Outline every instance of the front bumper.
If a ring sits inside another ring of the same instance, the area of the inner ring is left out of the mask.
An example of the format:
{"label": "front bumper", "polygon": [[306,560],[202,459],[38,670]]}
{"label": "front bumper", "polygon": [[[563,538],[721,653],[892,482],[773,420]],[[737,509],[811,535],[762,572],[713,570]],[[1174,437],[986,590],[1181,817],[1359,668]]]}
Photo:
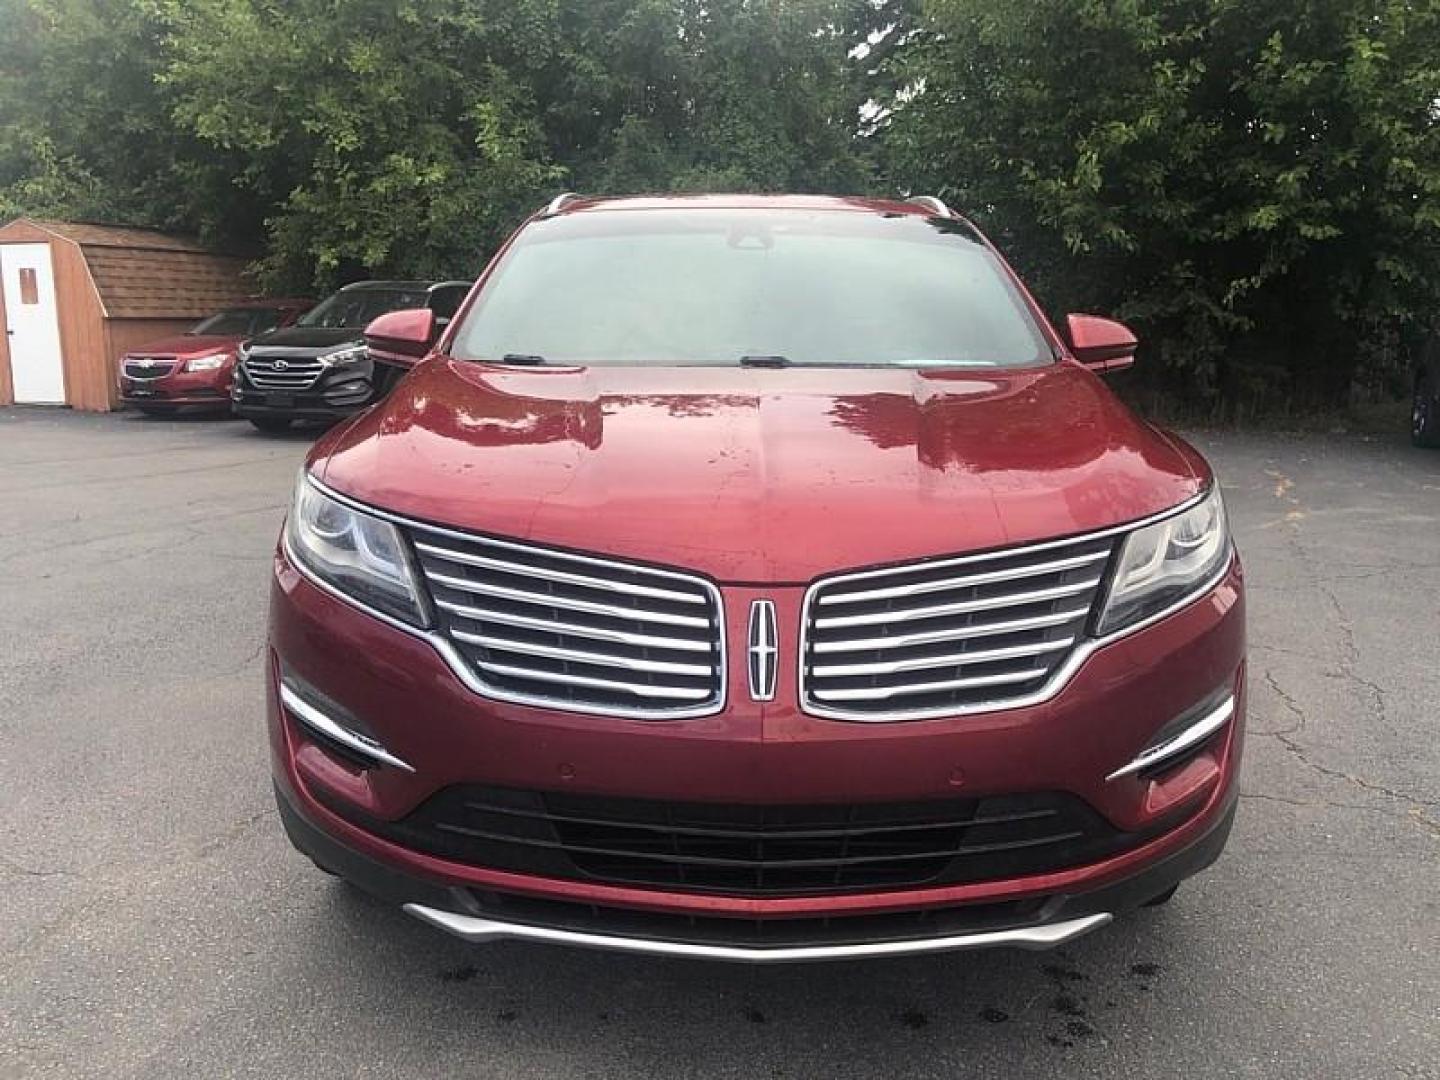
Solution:
{"label": "front bumper", "polygon": [[303,420],[335,421],[350,416],[372,403],[376,398],[373,367],[369,360],[324,370],[312,385],[299,390],[285,391],[257,387],[245,376],[243,367],[237,370],[231,393],[231,404],[234,413],[247,418],[285,418]]}
{"label": "front bumper", "polygon": [[[273,765],[282,816],[295,845],[323,865],[425,919],[472,940],[512,937],[639,951],[771,962],[961,949],[1001,943],[1036,948],[1066,940],[1144,902],[1217,858],[1234,814],[1244,717],[1243,606],[1238,561],[1215,589],[1168,618],[1093,653],[1056,697],[1033,707],[923,722],[856,724],[817,719],[799,711],[793,674],[783,678],[773,703],[733,700],[715,717],[661,723],[579,715],[489,701],[463,686],[428,643],[386,626],[314,586],[278,553],[272,608],[269,710]],[[518,873],[426,854],[363,827],[357,820],[401,821],[443,787],[471,783],[621,797],[752,804],[925,800],[1008,792],[1059,791],[1076,795],[1136,843],[1092,862],[1031,874],[927,887],[776,897],[733,896]],[[381,744],[414,769],[362,767],[313,736],[279,705],[280,665],[343,704]],[[1233,714],[1183,765],[1166,774],[1122,773],[1162,727],[1219,689],[1233,696]],[[800,590],[776,589],[781,625],[797,625]],[[745,611],[751,590],[736,588],[726,610]]]}
{"label": "front bumper", "polygon": [[122,373],[119,377],[120,401],[137,407],[170,409],[189,408],[229,409],[233,371],[231,366],[213,370],[194,372],[181,370],[153,379],[136,379]]}
{"label": "front bumper", "polygon": [[414,876],[347,846],[302,815],[279,782],[275,794],[282,823],[293,845],[318,865],[416,917],[471,943],[514,940],[632,953],[759,964],[806,962],[902,956],[1006,946],[1037,950],[1057,947],[1113,921],[1116,915],[1138,907],[1217,860],[1229,836],[1236,808],[1232,796],[1196,840],[1112,885],[1084,893],[1058,894],[1009,913],[990,905],[962,905],[914,916],[795,917],[762,922],[732,915],[711,916],[565,901],[536,901],[520,895],[443,884],[427,876]]}

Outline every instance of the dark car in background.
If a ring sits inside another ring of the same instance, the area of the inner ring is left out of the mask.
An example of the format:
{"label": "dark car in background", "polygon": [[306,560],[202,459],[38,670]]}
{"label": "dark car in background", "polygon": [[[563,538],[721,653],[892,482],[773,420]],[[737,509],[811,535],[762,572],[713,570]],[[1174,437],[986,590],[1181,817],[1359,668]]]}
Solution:
{"label": "dark car in background", "polygon": [[172,414],[188,407],[229,411],[230,391],[238,349],[247,340],[290,324],[315,304],[313,298],[259,299],[230,306],[202,320],[183,334],[156,340],[124,354],[119,361],[118,377],[121,401],[151,415]]}
{"label": "dark car in background", "polygon": [[403,371],[401,367],[373,362],[363,341],[363,327],[382,314],[406,308],[428,309],[433,314],[437,331],[447,323],[471,287],[467,281],[362,281],[344,287],[311,310],[293,325],[255,338],[242,350],[232,391],[233,410],[263,431],[281,431],[297,420],[333,421],[351,414],[384,396]]}

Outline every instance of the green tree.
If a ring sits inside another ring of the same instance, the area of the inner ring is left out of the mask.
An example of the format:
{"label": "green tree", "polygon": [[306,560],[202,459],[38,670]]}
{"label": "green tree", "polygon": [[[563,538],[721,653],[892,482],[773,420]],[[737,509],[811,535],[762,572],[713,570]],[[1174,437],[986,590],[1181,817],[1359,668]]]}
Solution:
{"label": "green tree", "polygon": [[554,66],[540,77],[544,115],[556,157],[568,165],[576,185],[587,190],[622,192],[678,190],[857,191],[872,184],[865,144],[857,138],[856,121],[864,96],[847,53],[863,29],[858,16],[872,8],[866,0],[738,0],[716,4],[685,0],[573,0],[563,11]]}
{"label": "green tree", "polygon": [[1431,312],[1440,298],[1440,6],[1428,0],[1295,0],[1286,4],[1223,0],[1036,0],[1008,7],[974,0],[930,0],[920,34],[899,60],[907,79],[882,130],[890,175],[906,186],[941,191],[979,218],[1020,256],[1052,308],[1097,308],[1134,321],[1152,345],[1148,355],[1171,385],[1234,401],[1299,392],[1330,404],[1342,400],[1358,377],[1396,359],[1375,349],[1403,318]]}
{"label": "green tree", "polygon": [[268,207],[265,224],[268,253],[259,265],[265,280],[325,287],[338,280],[378,272],[423,276],[475,274],[484,253],[509,224],[563,173],[547,154],[528,86],[498,60],[517,44],[509,35],[524,4],[507,4],[509,21],[488,19],[488,6],[449,0],[348,0],[298,0],[282,4],[261,0],[160,0],[151,8],[166,28],[161,82],[174,98],[173,121],[238,165],[230,180]]}
{"label": "green tree", "polygon": [[154,79],[163,62],[158,25],[141,5],[110,0],[0,0],[0,220],[25,214],[191,229],[202,224],[190,211],[223,196],[232,219],[254,211],[215,177],[221,167],[212,149],[174,126],[168,94]]}

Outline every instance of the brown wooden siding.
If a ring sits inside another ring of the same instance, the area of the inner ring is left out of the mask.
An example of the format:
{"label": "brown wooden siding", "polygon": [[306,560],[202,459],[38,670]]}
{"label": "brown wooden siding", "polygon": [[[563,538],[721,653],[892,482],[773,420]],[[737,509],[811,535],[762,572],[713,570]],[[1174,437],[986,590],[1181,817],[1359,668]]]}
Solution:
{"label": "brown wooden siding", "polygon": [[105,319],[80,247],[70,242],[56,240],[51,244],[64,372],[66,402],[73,408],[91,411],[108,411],[111,407],[114,381],[105,362],[106,350]]}

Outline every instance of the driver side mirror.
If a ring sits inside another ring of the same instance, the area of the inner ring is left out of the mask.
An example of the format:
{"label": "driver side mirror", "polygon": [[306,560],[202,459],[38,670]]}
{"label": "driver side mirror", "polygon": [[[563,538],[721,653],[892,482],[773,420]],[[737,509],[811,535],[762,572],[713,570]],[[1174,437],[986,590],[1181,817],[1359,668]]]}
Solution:
{"label": "driver side mirror", "polygon": [[373,358],[409,369],[427,354],[437,335],[436,318],[428,307],[394,311],[380,316],[365,327],[364,340]]}
{"label": "driver side mirror", "polygon": [[1097,373],[1106,373],[1127,368],[1133,365],[1138,342],[1134,334],[1123,324],[1117,321],[1090,315],[1072,313],[1067,316],[1067,329],[1072,353],[1078,361]]}

